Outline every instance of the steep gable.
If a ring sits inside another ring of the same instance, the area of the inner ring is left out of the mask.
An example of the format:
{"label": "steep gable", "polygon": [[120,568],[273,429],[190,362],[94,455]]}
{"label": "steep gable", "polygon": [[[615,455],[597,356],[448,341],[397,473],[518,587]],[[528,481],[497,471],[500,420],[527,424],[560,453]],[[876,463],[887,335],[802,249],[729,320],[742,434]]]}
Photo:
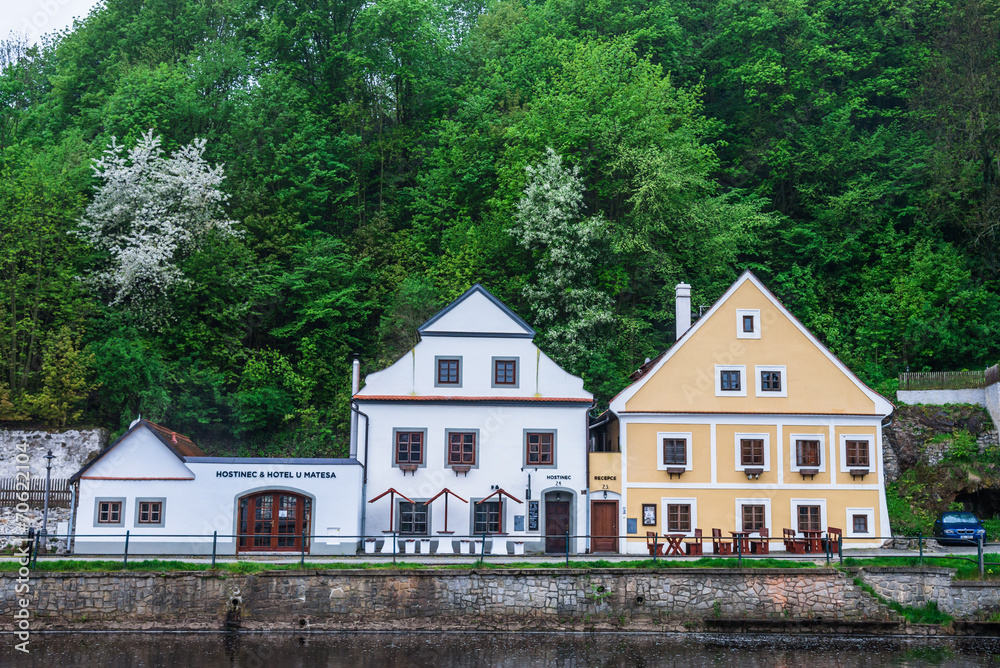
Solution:
{"label": "steep gable", "polygon": [[[889,402],[866,386],[827,349],[750,273],[746,272],[698,322],[640,378],[612,401],[612,409],[616,412],[751,413],[888,415],[893,408]],[[720,396],[717,388],[720,365],[742,370],[743,395],[731,394]],[[760,367],[781,368],[783,396],[760,391]],[[743,315],[757,318],[755,335],[748,336],[741,331]]]}
{"label": "steep gable", "polygon": [[184,456],[204,456],[203,452],[185,436],[145,420],[137,420],[124,435],[104,450],[72,477],[71,481],[82,479],[126,480],[145,479],[174,480],[195,479],[195,474],[185,465]]}
{"label": "steep gable", "polygon": [[486,336],[532,338],[535,332],[529,325],[484,288],[477,284],[439,312],[417,329],[421,336]]}

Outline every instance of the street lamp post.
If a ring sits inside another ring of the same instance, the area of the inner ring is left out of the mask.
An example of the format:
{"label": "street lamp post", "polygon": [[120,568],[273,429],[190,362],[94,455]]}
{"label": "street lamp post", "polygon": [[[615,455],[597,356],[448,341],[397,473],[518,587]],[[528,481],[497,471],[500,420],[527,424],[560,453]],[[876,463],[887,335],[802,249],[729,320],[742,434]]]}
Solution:
{"label": "street lamp post", "polygon": [[46,461],[46,479],[44,492],[43,523],[41,531],[41,545],[47,550],[47,518],[49,501],[51,469],[52,461],[55,457],[50,449],[45,457]]}

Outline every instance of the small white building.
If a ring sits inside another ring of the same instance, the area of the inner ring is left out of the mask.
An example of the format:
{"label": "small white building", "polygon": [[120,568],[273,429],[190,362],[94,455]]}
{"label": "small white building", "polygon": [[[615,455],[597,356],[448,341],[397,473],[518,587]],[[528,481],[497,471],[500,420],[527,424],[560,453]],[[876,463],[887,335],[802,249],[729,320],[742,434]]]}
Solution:
{"label": "small white building", "polygon": [[188,437],[140,418],[118,439],[69,479],[78,486],[74,552],[90,554],[122,554],[127,531],[130,554],[159,555],[182,554],[211,554],[214,539],[218,555],[269,552],[301,552],[305,533],[305,550],[312,554],[354,554],[359,550],[361,467],[356,459],[207,458]]}
{"label": "small white building", "polygon": [[[417,329],[422,341],[390,367],[367,376],[365,386],[353,396],[359,417],[356,452],[368,469],[362,501],[363,526],[369,549],[446,553],[470,547],[490,553],[518,553],[522,550],[565,553],[567,531],[572,537],[569,550],[580,553],[587,549],[588,518],[587,489],[587,416],[594,400],[580,378],[567,373],[533,344],[534,330],[478,283]],[[487,546],[467,542],[485,534]],[[393,545],[392,532],[398,532],[400,544]]]}

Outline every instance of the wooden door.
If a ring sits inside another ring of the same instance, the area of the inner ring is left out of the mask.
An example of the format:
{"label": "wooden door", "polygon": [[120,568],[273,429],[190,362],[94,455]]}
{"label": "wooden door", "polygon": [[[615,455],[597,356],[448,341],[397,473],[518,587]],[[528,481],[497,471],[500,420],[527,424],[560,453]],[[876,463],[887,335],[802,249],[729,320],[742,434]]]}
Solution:
{"label": "wooden door", "polygon": [[569,501],[549,501],[545,503],[546,553],[565,553],[567,546],[565,535],[569,529],[570,505]]}
{"label": "wooden door", "polygon": [[616,553],[618,544],[618,527],[617,523],[618,511],[618,501],[592,501],[591,522],[592,552]]}
{"label": "wooden door", "polygon": [[[303,528],[308,526],[310,515],[310,500],[297,494],[281,491],[269,491],[241,498],[239,506],[239,530],[238,551],[300,551],[302,547],[302,538]],[[307,538],[306,551],[309,547]]]}

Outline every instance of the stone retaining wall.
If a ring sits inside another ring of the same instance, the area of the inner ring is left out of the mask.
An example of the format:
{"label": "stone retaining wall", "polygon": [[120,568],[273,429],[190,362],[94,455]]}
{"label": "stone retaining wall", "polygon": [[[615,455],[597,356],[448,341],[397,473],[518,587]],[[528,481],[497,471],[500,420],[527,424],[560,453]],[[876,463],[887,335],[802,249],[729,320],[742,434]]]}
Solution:
{"label": "stone retaining wall", "polygon": [[[492,570],[484,571],[381,570],[267,571],[254,575],[187,573],[45,573],[32,580],[35,618],[48,628],[77,626],[84,622],[98,622],[107,627],[220,628],[228,618],[238,618],[244,628],[433,628],[502,629],[587,627],[680,628],[684,620],[712,618],[754,618],[796,620],[887,620],[892,614],[856,586],[850,578],[833,569],[756,569],[750,570],[690,569],[663,571],[612,569],[600,571],[550,569]],[[15,606],[13,573],[0,578],[0,616],[10,618]]]}
{"label": "stone retaining wall", "polygon": [[907,606],[921,607],[930,602],[935,602],[940,610],[956,617],[968,617],[981,613],[1000,611],[1000,588],[995,581],[952,581],[952,569],[927,567],[923,568],[862,568],[857,572],[861,580],[872,587],[879,595]]}

